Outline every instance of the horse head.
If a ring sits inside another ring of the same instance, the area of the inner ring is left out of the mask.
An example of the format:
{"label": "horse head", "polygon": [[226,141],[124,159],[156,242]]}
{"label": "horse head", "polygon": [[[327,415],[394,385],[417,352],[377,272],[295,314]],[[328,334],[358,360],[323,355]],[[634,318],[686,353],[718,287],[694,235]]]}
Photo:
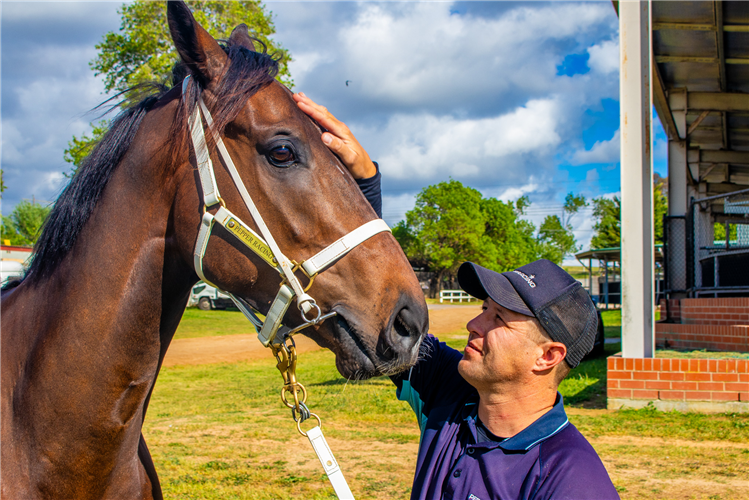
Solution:
{"label": "horse head", "polygon": [[[174,210],[174,233],[182,259],[195,264],[206,280],[233,295],[239,301],[267,315],[279,290],[279,283],[293,281],[271,254],[273,243],[257,237],[269,233],[277,248],[294,264],[308,261],[328,246],[377,217],[342,162],[322,143],[320,128],[296,106],[290,91],[274,79],[278,66],[271,56],[257,50],[244,25],[237,27],[222,46],[198,24],[184,2],[169,1],[168,16],[171,35],[191,80],[184,84],[180,108],[184,122],[202,100],[206,109],[193,120],[205,119],[217,193],[212,206],[205,195],[213,184],[202,181],[195,167],[198,150],[183,146],[175,156],[175,179],[179,179]],[[417,361],[419,343],[428,326],[426,306],[420,286],[400,246],[389,232],[375,233],[315,277],[298,265],[292,271],[303,287],[311,285],[303,294],[312,298],[323,314],[333,312],[337,315],[302,332],[335,353],[337,368],[343,376],[360,378],[395,373]],[[310,305],[299,302],[285,313],[284,324],[293,327],[304,323]],[[222,214],[235,216],[228,224],[214,224],[203,232],[211,238],[200,240],[204,210],[211,221]],[[232,177],[230,168],[217,152],[217,143],[222,141],[239,178]],[[251,213],[239,184],[243,184],[263,222]],[[204,251],[196,262],[195,248],[203,243]]]}

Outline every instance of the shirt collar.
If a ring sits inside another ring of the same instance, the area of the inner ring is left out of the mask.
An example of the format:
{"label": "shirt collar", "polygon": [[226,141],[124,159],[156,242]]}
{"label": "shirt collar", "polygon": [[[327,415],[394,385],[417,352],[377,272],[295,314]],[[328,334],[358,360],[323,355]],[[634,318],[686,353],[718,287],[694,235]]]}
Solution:
{"label": "shirt collar", "polygon": [[[480,444],[489,448],[499,447],[506,451],[528,451],[536,445],[557,433],[566,427],[569,422],[563,406],[563,398],[561,394],[557,393],[557,399],[552,409],[543,415],[526,428],[514,436],[505,440],[500,443],[484,443]],[[468,414],[465,419],[475,440],[477,435],[475,426],[478,410],[478,406],[475,402],[467,403],[465,410]]]}

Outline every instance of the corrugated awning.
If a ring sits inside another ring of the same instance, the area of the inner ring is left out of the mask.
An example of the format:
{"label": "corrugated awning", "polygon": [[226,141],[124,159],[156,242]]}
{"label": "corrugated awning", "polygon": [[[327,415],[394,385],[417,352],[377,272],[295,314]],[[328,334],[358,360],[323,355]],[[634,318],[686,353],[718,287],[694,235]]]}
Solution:
{"label": "corrugated awning", "polygon": [[[693,1],[657,1],[652,3],[653,93],[654,105],[670,140],[687,140],[688,179],[691,184],[707,183],[706,197],[736,191],[749,185],[749,2]],[[722,213],[722,206],[713,206],[713,213]]]}
{"label": "corrugated awning", "polygon": [[[575,255],[578,261],[582,261],[588,259],[605,260],[609,262],[620,262],[620,257],[621,251],[620,247],[609,247],[611,248],[593,249],[581,252]],[[656,262],[663,262],[663,257],[662,244],[656,244],[654,247],[654,254]]]}

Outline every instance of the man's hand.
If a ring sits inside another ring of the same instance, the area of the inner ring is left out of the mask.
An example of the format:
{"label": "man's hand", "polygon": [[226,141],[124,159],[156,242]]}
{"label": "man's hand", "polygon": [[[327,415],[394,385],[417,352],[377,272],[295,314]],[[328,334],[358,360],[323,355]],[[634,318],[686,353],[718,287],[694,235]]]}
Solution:
{"label": "man's hand", "polygon": [[359,143],[346,125],[337,119],[324,107],[319,105],[300,92],[293,97],[299,108],[328,131],[322,134],[322,141],[339,157],[355,179],[365,179],[374,176],[377,171],[375,166],[364,149]]}

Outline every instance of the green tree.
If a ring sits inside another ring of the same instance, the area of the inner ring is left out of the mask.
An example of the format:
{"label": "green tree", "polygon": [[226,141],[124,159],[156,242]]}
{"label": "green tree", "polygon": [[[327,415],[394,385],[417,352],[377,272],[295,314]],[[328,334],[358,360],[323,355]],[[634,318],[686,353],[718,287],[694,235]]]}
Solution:
{"label": "green tree", "polygon": [[[51,210],[51,207],[45,207],[38,203],[24,200],[16,206],[8,218],[14,229],[18,237],[11,239],[16,242],[12,244],[33,245],[39,237],[40,230]],[[3,221],[4,231],[8,229],[5,220]]]}
{"label": "green tree", "polygon": [[[107,32],[100,43],[95,46],[99,54],[88,64],[97,76],[103,75],[106,91],[126,92],[125,98],[137,99],[137,92],[129,96],[126,90],[145,82],[170,83],[172,69],[179,58],[171,40],[166,15],[166,1],[136,0],[122,6],[119,10],[122,20],[119,32]],[[289,52],[270,38],[275,32],[272,15],[259,0],[226,1],[222,0],[186,0],[196,19],[215,39],[227,39],[234,27],[243,23],[247,25],[252,36],[264,43],[268,51],[280,60],[278,80],[289,86],[293,85],[288,66],[292,59]],[[92,124],[92,136],[73,137],[65,151],[65,161],[74,164],[68,177],[74,175],[81,162],[107,130],[107,121]]]}
{"label": "green tree", "polygon": [[573,253],[578,249],[571,225],[563,225],[561,219],[555,215],[548,215],[539,228],[538,242],[539,246],[538,250],[540,258],[545,258],[560,265],[567,254]]}
{"label": "green tree", "polygon": [[[96,45],[99,53],[89,65],[97,76],[103,74],[106,91],[124,91],[140,83],[152,81],[168,83],[171,77],[171,70],[179,59],[170,36],[166,14],[166,1],[137,0],[122,6],[119,11],[122,17],[122,23],[118,33],[112,32],[105,34],[102,42]],[[279,80],[288,85],[293,85],[288,67],[291,58],[289,52],[269,38],[276,32],[271,15],[259,0],[226,1],[220,0],[186,0],[187,4],[191,9],[196,20],[216,39],[227,39],[236,26],[243,23],[247,25],[252,36],[264,43],[271,54],[276,54],[279,59]]]}
{"label": "green tree", "polygon": [[565,256],[576,252],[578,248],[571,221],[581,209],[589,205],[584,195],[576,195],[571,192],[565,197],[561,218],[555,215],[547,216],[539,228],[538,240],[538,253],[541,258],[545,258],[561,265]]}
{"label": "green tree", "polygon": [[393,229],[394,234],[413,266],[426,268],[436,274],[430,284],[430,296],[436,296],[444,279],[453,276],[459,264],[467,260],[474,261],[490,269],[501,272],[516,268],[537,258],[537,244],[534,224],[520,218],[530,203],[526,196],[513,203],[490,198],[484,199],[479,192],[454,180],[442,183],[424,188],[417,197],[415,208],[406,214],[406,220],[398,223]]}
{"label": "green tree", "polygon": [[[596,221],[593,227],[594,235],[591,241],[591,248],[596,249],[617,247],[621,245],[621,199],[615,196],[611,199],[601,197],[593,200],[593,217]],[[663,219],[668,210],[668,201],[666,193],[667,178],[662,178],[655,174],[653,183],[654,237],[655,243],[663,243]]]}
{"label": "green tree", "polygon": [[440,284],[449,273],[454,272],[460,263],[467,260],[478,260],[483,246],[481,240],[484,233],[484,217],[480,209],[482,197],[477,190],[464,186],[459,181],[451,180],[424,188],[417,197],[415,207],[406,214],[405,228],[397,230],[399,241],[405,244],[404,250],[410,258],[425,263],[435,275],[430,284],[430,296],[434,297],[439,290]]}
{"label": "green tree", "polygon": [[621,242],[621,203],[620,198],[615,196],[611,199],[602,197],[596,198],[592,200],[593,206],[593,217],[596,221],[593,227],[594,235],[591,240],[591,248],[595,249],[619,247]]}
{"label": "green tree", "polygon": [[84,134],[80,139],[74,136],[72,140],[68,143],[69,148],[64,150],[64,160],[74,166],[69,173],[64,173],[65,176],[70,178],[76,173],[83,160],[90,154],[96,144],[103,136],[106,132],[109,124],[105,119],[96,124],[91,123],[92,129],[92,134],[90,137]]}
{"label": "green tree", "polygon": [[2,225],[0,227],[0,240],[3,245],[24,245],[27,243],[20,236],[14,226],[9,216],[2,216],[0,220]]}
{"label": "green tree", "polygon": [[578,213],[580,209],[589,205],[584,195],[575,195],[571,192],[567,194],[563,208],[562,219],[561,223],[563,227],[571,226],[571,219]]}
{"label": "green tree", "polygon": [[665,189],[667,185],[667,178],[663,178],[654,173],[653,194],[654,220],[654,240],[656,244],[663,243],[663,219],[668,211],[668,206],[667,197],[665,193]]}
{"label": "green tree", "polygon": [[536,239],[534,238],[535,226],[531,223],[520,218],[525,208],[531,205],[527,197],[523,197],[514,202],[503,202],[494,198],[482,199],[481,208],[485,218],[485,230],[482,242],[484,249],[481,253],[485,260],[481,264],[490,269],[500,272],[508,271],[521,266],[535,259],[538,251]]}
{"label": "green tree", "polygon": [[[725,242],[726,236],[725,223],[714,223],[714,241],[721,241]],[[738,238],[738,224],[729,224],[729,239],[735,243]]]}
{"label": "green tree", "polygon": [[2,169],[0,169],[0,199],[2,199],[2,195],[4,192],[6,188],[5,184],[4,183],[4,173]]}

